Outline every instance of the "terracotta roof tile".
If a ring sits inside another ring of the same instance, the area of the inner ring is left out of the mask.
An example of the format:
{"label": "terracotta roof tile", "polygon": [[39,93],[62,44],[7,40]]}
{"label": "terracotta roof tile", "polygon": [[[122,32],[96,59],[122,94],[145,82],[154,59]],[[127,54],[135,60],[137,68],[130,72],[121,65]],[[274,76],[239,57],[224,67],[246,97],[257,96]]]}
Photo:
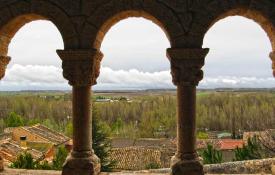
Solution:
{"label": "terracotta roof tile", "polygon": [[40,124],[35,125],[30,127],[22,127],[28,131],[41,137],[56,145],[59,145],[64,143],[70,140],[70,138],[60,133],[50,129]]}
{"label": "terracotta roof tile", "polygon": [[222,150],[232,150],[238,147],[241,148],[243,147],[244,141],[242,140],[225,139],[224,139],[222,139],[218,141],[216,145],[216,148]]}

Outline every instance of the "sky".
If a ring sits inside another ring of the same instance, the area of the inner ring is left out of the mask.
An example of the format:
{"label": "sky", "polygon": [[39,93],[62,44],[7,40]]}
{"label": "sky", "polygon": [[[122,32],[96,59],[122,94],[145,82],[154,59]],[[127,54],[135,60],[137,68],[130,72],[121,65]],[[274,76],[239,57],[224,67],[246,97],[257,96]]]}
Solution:
{"label": "sky", "polygon": [[[169,41],[160,27],[150,21],[140,18],[129,18],[118,23],[112,27],[105,37],[102,44],[101,51],[105,54],[102,62],[101,73],[97,84],[93,89],[97,90],[140,89],[169,88],[176,88],[172,83],[170,72],[170,65],[166,55],[166,49],[170,47]],[[272,76],[271,61],[268,55],[272,51],[269,39],[264,31],[257,23],[242,17],[229,17],[216,23],[207,33],[204,40],[203,48],[210,48],[210,52],[206,58],[206,63],[203,69],[205,73],[205,79],[200,83],[199,88],[218,88],[222,87],[233,88],[268,88],[275,87],[275,80]],[[19,30],[10,43],[8,55],[13,58],[7,69],[5,78],[0,81],[0,90],[5,91],[30,90],[67,90],[71,89],[62,75],[61,61],[57,55],[55,50],[64,48],[62,38],[57,28],[50,21],[34,21],[24,26]]]}

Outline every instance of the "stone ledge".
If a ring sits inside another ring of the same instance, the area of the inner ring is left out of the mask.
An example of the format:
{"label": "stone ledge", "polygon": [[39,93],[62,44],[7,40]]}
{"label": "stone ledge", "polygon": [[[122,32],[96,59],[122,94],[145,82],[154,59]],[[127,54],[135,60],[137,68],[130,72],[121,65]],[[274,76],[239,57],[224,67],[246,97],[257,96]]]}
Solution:
{"label": "stone ledge", "polygon": [[[61,175],[61,172],[59,171],[51,171],[37,170],[33,170],[15,169],[10,169],[6,168],[3,172],[0,172],[0,175]],[[149,171],[129,171],[121,172],[105,173],[101,173],[101,175],[168,175],[171,174],[166,172],[166,171],[155,172],[157,171],[153,171],[147,170]],[[214,174],[217,175],[226,175],[224,174]],[[244,175],[253,175],[251,174],[241,174]],[[262,174],[252,174],[255,175],[264,175]],[[235,174],[233,175],[237,175],[239,174]],[[212,174],[207,174],[210,175]]]}
{"label": "stone ledge", "polygon": [[231,162],[219,164],[207,165],[204,166],[204,171],[207,173],[220,174],[218,173],[234,174],[238,173],[242,174],[263,173],[267,174],[271,174],[271,166],[275,164],[275,158],[271,158],[269,159],[263,159],[255,160],[243,161]]}
{"label": "stone ledge", "polygon": [[17,169],[13,169],[5,168],[5,170],[1,172],[0,171],[0,175],[61,175],[61,172],[59,171],[51,171],[37,170],[33,170]]}

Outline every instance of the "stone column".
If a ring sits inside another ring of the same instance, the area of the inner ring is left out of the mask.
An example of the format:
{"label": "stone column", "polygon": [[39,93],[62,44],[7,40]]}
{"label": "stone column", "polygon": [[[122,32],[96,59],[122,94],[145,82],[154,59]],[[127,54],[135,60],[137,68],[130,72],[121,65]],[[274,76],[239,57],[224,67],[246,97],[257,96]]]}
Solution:
{"label": "stone column", "polygon": [[[0,81],[5,75],[6,68],[11,59],[10,57],[6,56],[0,56]],[[0,171],[3,171],[4,169],[4,161],[2,157],[0,155]]]}
{"label": "stone column", "polygon": [[11,59],[10,57],[6,56],[0,56],[0,81],[5,75],[6,68]]}
{"label": "stone column", "polygon": [[274,76],[275,78],[275,51],[270,53],[270,57],[272,61],[273,77]]}
{"label": "stone column", "polygon": [[73,149],[70,156],[67,159],[65,163],[63,168],[62,175],[92,175],[99,174],[100,170],[100,165],[99,160],[92,150],[92,133],[91,102],[91,86],[96,84],[96,80],[99,75],[100,64],[103,54],[95,50],[58,50],[57,52],[62,60],[63,76],[68,80],[70,85],[72,85],[73,89],[73,100]]}
{"label": "stone column", "polygon": [[178,101],[177,112],[177,152],[171,161],[172,175],[204,175],[203,167],[199,161],[198,156],[196,150],[196,87],[203,78],[203,72],[201,69],[204,64],[205,58],[210,49],[192,49],[172,48],[167,50],[167,55],[171,63],[171,71],[173,82],[177,87],[177,97]]}

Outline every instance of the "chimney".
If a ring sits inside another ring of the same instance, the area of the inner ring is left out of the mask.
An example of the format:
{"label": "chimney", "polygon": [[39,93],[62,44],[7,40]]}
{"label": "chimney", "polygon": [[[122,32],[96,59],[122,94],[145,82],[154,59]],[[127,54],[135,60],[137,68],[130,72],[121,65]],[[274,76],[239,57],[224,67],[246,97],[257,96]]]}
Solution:
{"label": "chimney", "polygon": [[27,149],[27,137],[25,136],[21,136],[20,139],[20,147],[24,149]]}

